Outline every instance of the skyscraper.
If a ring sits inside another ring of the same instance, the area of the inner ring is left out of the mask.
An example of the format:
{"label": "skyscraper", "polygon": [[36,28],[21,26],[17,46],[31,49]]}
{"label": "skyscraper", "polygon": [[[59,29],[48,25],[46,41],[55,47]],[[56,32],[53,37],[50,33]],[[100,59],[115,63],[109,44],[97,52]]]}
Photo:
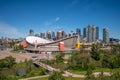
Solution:
{"label": "skyscraper", "polygon": [[36,37],[40,37],[39,34],[35,34]]}
{"label": "skyscraper", "polygon": [[45,38],[45,33],[41,32],[43,33],[40,33],[40,37],[43,38]]}
{"label": "skyscraper", "polygon": [[85,38],[87,33],[86,28],[83,28],[83,38]]}
{"label": "skyscraper", "polygon": [[58,31],[57,34],[57,40],[61,39],[62,35],[61,36],[61,31]]}
{"label": "skyscraper", "polygon": [[100,39],[99,38],[99,27],[96,27],[96,40]]}
{"label": "skyscraper", "polygon": [[77,28],[76,30],[76,34],[80,36],[81,35],[81,31],[80,28]]}
{"label": "skyscraper", "polygon": [[96,27],[94,26],[92,26],[92,42],[94,42],[98,39],[96,39],[97,33],[96,35],[97,31],[96,33]]}
{"label": "skyscraper", "polygon": [[55,40],[56,38],[55,34],[52,30],[52,40]]}
{"label": "skyscraper", "polygon": [[93,39],[92,34],[92,26],[90,25],[88,25],[87,30],[87,41],[89,42],[93,42],[92,37]]}
{"label": "skyscraper", "polygon": [[29,36],[34,36],[34,32],[31,28],[29,31]]}
{"label": "skyscraper", "polygon": [[103,43],[108,44],[109,42],[109,30],[106,28],[104,28],[103,31]]}
{"label": "skyscraper", "polygon": [[99,28],[93,25],[88,25],[88,27],[86,29],[86,33],[84,31],[84,34],[86,34],[87,39],[88,42],[94,42],[98,40],[99,38]]}
{"label": "skyscraper", "polygon": [[66,34],[64,30],[61,32],[61,37],[64,38],[65,38]]}
{"label": "skyscraper", "polygon": [[47,31],[46,38],[50,40],[52,39],[52,36],[51,31]]}

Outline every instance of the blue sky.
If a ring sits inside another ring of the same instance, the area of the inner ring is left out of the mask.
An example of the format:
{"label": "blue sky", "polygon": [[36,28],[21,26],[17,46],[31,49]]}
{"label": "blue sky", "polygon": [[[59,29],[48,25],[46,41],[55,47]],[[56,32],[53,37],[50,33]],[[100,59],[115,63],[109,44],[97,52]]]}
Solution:
{"label": "blue sky", "polygon": [[92,24],[98,26],[100,29],[100,36],[102,39],[102,30],[105,26],[106,27],[109,29],[110,33],[110,37],[120,38],[120,0],[0,0],[0,36],[4,36],[14,38],[24,37],[28,35],[29,29],[33,29],[35,33],[45,32],[48,30],[54,31],[65,30],[68,34],[71,30],[75,31],[77,27],[78,28],[81,28],[82,32],[84,27],[87,27],[88,24]]}

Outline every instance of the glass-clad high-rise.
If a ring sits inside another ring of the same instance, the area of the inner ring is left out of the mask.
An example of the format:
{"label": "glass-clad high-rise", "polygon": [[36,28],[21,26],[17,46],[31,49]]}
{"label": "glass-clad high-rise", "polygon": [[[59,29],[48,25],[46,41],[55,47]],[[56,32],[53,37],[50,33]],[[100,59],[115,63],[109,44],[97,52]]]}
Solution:
{"label": "glass-clad high-rise", "polygon": [[106,28],[104,28],[103,31],[103,43],[108,44],[109,42],[109,30]]}

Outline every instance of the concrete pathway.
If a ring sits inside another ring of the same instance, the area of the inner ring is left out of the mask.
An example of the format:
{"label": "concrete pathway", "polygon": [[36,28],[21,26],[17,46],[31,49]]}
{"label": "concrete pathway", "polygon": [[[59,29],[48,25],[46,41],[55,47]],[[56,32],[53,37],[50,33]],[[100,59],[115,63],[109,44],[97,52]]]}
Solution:
{"label": "concrete pathway", "polygon": [[37,76],[28,78],[20,79],[18,80],[28,80],[40,78],[44,78],[49,76],[50,75],[46,75],[42,76]]}

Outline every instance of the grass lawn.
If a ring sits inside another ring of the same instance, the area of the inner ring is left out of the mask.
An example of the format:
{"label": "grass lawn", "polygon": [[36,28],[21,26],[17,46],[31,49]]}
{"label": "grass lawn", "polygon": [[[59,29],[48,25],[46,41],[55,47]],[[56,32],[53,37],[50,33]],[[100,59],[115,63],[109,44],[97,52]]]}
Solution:
{"label": "grass lawn", "polygon": [[[65,77],[65,80],[85,80],[82,78],[77,78],[69,77]],[[30,80],[48,80],[48,77],[45,78],[33,79]]]}
{"label": "grass lawn", "polygon": [[14,71],[12,69],[8,69],[6,68],[1,70],[1,74],[6,76],[10,75],[14,75]]}
{"label": "grass lawn", "polygon": [[76,70],[69,70],[70,72],[76,74],[80,74],[85,75],[86,73],[86,71],[82,71]]}
{"label": "grass lawn", "polygon": [[103,72],[101,71],[106,72],[111,72],[112,69],[106,68],[95,68],[97,69],[93,70],[93,72]]}
{"label": "grass lawn", "polygon": [[120,68],[117,68],[112,70],[113,72],[120,71]]}
{"label": "grass lawn", "polygon": [[[120,71],[120,68],[113,69],[105,68],[95,68],[97,69],[93,70],[93,72],[103,72],[101,71],[106,72],[113,72]],[[68,70],[72,73],[77,74],[81,74],[85,75],[86,73],[86,71],[73,70]]]}

